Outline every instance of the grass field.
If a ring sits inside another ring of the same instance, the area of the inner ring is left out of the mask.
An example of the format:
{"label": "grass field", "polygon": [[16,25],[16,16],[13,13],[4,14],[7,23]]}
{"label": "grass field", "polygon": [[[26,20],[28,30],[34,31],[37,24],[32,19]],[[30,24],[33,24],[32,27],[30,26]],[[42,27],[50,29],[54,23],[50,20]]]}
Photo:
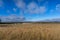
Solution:
{"label": "grass field", "polygon": [[0,24],[0,40],[60,40],[60,23],[25,23],[21,24],[17,23],[19,24]]}

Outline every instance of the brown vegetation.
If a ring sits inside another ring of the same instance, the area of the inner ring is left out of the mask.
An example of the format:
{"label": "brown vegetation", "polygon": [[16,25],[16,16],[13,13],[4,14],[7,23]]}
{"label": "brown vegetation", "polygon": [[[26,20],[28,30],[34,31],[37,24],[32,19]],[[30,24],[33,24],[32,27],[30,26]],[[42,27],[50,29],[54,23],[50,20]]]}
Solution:
{"label": "brown vegetation", "polygon": [[[60,23],[26,23],[28,24],[25,23],[23,24],[0,24],[0,40],[60,40]],[[5,27],[4,28],[4,26],[5,26]]]}

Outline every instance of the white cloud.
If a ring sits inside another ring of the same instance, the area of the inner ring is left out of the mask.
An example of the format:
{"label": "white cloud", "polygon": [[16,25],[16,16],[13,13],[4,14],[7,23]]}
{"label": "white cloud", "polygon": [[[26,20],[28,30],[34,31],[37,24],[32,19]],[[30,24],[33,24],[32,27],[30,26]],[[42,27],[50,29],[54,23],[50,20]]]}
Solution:
{"label": "white cloud", "polygon": [[52,14],[56,13],[60,13],[60,4],[57,4],[55,8],[56,9],[51,9],[49,13]]}
{"label": "white cloud", "polygon": [[33,10],[37,8],[39,6],[34,2],[30,2],[32,3],[28,4],[27,8],[30,10]]}
{"label": "white cloud", "polygon": [[32,3],[28,4],[27,8],[27,12],[32,14],[37,13],[37,14],[40,13],[41,13],[41,14],[46,12],[47,10],[48,9],[44,6],[39,6],[34,2],[30,2]]}
{"label": "white cloud", "polygon": [[18,10],[15,8],[13,8],[13,11],[16,12]]}
{"label": "white cloud", "polygon": [[60,4],[57,4],[56,6],[56,10],[59,14],[60,12]]}
{"label": "white cloud", "polygon": [[[16,7],[20,9],[20,12],[18,13],[23,14],[26,9],[26,4],[22,1],[24,0],[16,0],[14,1],[16,6]],[[14,9],[15,11],[17,10],[15,9]]]}
{"label": "white cloud", "polygon": [[1,22],[20,22],[25,20],[21,17],[16,15],[17,14],[12,14],[9,16],[2,16],[1,20],[3,21]]}
{"label": "white cloud", "polygon": [[40,6],[39,11],[39,13],[45,13],[47,10],[48,9],[44,6]]}
{"label": "white cloud", "polygon": [[35,2],[31,2],[29,5],[28,3],[27,10],[29,13],[38,13],[39,9],[38,10],[38,6]]}
{"label": "white cloud", "polygon": [[21,9],[25,9],[25,2],[24,4],[23,0],[16,0],[15,4],[16,4],[17,7]]}
{"label": "white cloud", "polygon": [[[23,0],[15,0],[14,2],[15,2],[15,4],[17,6],[17,8],[20,8],[20,11],[22,11],[23,14],[25,12],[25,13],[31,13],[31,14],[34,14],[35,13],[35,14],[38,14],[38,13],[45,13],[47,11],[47,8],[45,7],[46,5],[43,6],[38,6],[38,4],[36,2],[33,1],[33,2],[30,3],[28,5],[25,4],[25,2],[23,2]],[[15,11],[17,10],[15,8],[13,9]],[[41,0],[37,0],[39,1],[42,2]],[[47,4],[47,2],[45,4]],[[44,0],[43,0],[44,1]]]}
{"label": "white cloud", "polygon": [[0,7],[3,7],[4,4],[2,0],[0,0]]}
{"label": "white cloud", "polygon": [[60,13],[60,4],[57,4],[55,8],[56,9],[52,9],[48,12],[52,15],[53,14],[59,15],[57,14]]}

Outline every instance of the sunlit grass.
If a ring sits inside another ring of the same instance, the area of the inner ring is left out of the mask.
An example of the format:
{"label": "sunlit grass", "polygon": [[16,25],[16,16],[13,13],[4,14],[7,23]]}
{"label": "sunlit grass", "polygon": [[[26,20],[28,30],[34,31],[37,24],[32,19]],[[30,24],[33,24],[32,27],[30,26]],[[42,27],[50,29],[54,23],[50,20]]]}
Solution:
{"label": "sunlit grass", "polygon": [[[27,24],[29,23],[25,24],[7,24],[3,25],[5,24],[0,24],[0,40],[60,40],[60,23],[56,24],[58,23],[43,23],[45,24],[41,23],[34,23],[36,24],[31,23]],[[5,26],[5,27],[4,28],[4,26]],[[7,26],[7,27],[6,28],[6,26]]]}

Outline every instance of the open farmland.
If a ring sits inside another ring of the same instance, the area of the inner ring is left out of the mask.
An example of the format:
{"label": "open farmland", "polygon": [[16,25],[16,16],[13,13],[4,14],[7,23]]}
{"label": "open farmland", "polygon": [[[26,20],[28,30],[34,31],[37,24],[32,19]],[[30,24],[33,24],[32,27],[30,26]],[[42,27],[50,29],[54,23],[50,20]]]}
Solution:
{"label": "open farmland", "polygon": [[0,40],[60,40],[60,23],[24,23],[22,24],[18,23],[16,24],[0,24]]}

